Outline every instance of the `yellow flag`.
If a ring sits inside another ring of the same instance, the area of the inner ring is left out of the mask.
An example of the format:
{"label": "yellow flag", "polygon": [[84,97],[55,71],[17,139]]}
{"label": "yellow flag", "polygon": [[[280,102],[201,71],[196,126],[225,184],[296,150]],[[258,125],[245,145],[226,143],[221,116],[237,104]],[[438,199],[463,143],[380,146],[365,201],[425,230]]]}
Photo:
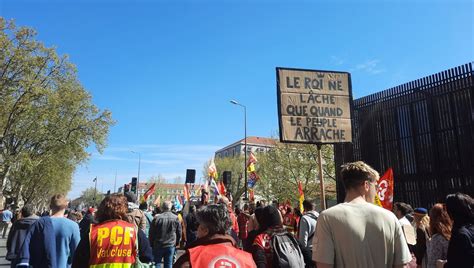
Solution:
{"label": "yellow flag", "polygon": [[380,199],[378,195],[378,193],[377,193],[374,199],[374,204],[376,204],[378,206],[382,207],[382,205]]}

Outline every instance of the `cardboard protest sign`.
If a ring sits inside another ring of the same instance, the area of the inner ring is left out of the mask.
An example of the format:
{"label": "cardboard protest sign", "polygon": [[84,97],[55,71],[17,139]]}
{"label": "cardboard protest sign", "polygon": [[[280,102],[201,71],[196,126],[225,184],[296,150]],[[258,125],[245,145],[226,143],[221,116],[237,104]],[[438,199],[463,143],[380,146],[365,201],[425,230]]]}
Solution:
{"label": "cardboard protest sign", "polygon": [[284,68],[277,68],[278,111],[279,113],[280,141],[285,142],[308,143],[327,143],[352,142],[351,116],[351,108],[352,98],[350,74],[346,72],[339,72],[293,69]]}

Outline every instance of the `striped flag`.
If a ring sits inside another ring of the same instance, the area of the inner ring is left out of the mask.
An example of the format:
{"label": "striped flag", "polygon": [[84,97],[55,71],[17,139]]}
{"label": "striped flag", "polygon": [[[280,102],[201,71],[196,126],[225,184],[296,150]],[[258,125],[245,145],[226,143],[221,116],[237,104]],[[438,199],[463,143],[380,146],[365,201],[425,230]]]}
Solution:
{"label": "striped flag", "polygon": [[151,196],[155,191],[156,185],[154,182],[150,187],[145,193],[142,197],[141,199],[141,203],[142,203],[146,202],[150,195]]}
{"label": "striped flag", "polygon": [[175,200],[175,207],[176,211],[178,211],[182,210],[182,206],[183,207],[181,203],[180,199],[178,195],[176,195]]}
{"label": "striped flag", "polygon": [[210,184],[211,188],[214,188],[214,192],[215,196],[221,195],[220,194],[220,193],[217,185],[214,179],[210,179]]}
{"label": "striped flag", "polygon": [[298,186],[299,200],[299,204],[300,212],[303,213],[304,211],[303,204],[304,198],[304,194],[302,185],[301,181],[298,181]]}

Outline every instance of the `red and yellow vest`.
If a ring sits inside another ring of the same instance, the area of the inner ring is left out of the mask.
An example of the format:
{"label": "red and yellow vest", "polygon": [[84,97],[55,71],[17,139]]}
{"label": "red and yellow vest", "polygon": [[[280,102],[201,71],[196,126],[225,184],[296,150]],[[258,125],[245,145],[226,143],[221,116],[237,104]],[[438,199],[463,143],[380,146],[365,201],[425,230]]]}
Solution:
{"label": "red and yellow vest", "polygon": [[137,234],[134,224],[119,220],[111,220],[96,224],[91,225],[89,237],[90,243],[90,253],[89,268],[130,268],[135,262],[137,253],[136,250]]}
{"label": "red and yellow vest", "polygon": [[227,244],[210,244],[212,245],[199,246],[189,249],[191,267],[214,268],[226,267],[227,268],[255,268],[256,266],[254,262],[251,254],[236,248],[231,245]]}

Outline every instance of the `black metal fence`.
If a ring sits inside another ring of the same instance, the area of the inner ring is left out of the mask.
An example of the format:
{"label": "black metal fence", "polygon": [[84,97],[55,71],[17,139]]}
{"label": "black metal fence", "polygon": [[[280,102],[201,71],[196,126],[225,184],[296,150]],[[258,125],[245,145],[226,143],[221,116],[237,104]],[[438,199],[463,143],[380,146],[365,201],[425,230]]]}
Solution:
{"label": "black metal fence", "polygon": [[[347,161],[362,160],[374,167],[381,173],[390,167],[394,169],[394,201],[403,201],[415,206],[431,207],[434,203],[443,201],[448,193],[461,192],[474,196],[474,81],[473,62],[460,66],[355,100],[353,114],[353,144],[335,145],[335,158],[337,167]],[[344,198],[344,190],[338,179],[338,201],[342,202]]]}

